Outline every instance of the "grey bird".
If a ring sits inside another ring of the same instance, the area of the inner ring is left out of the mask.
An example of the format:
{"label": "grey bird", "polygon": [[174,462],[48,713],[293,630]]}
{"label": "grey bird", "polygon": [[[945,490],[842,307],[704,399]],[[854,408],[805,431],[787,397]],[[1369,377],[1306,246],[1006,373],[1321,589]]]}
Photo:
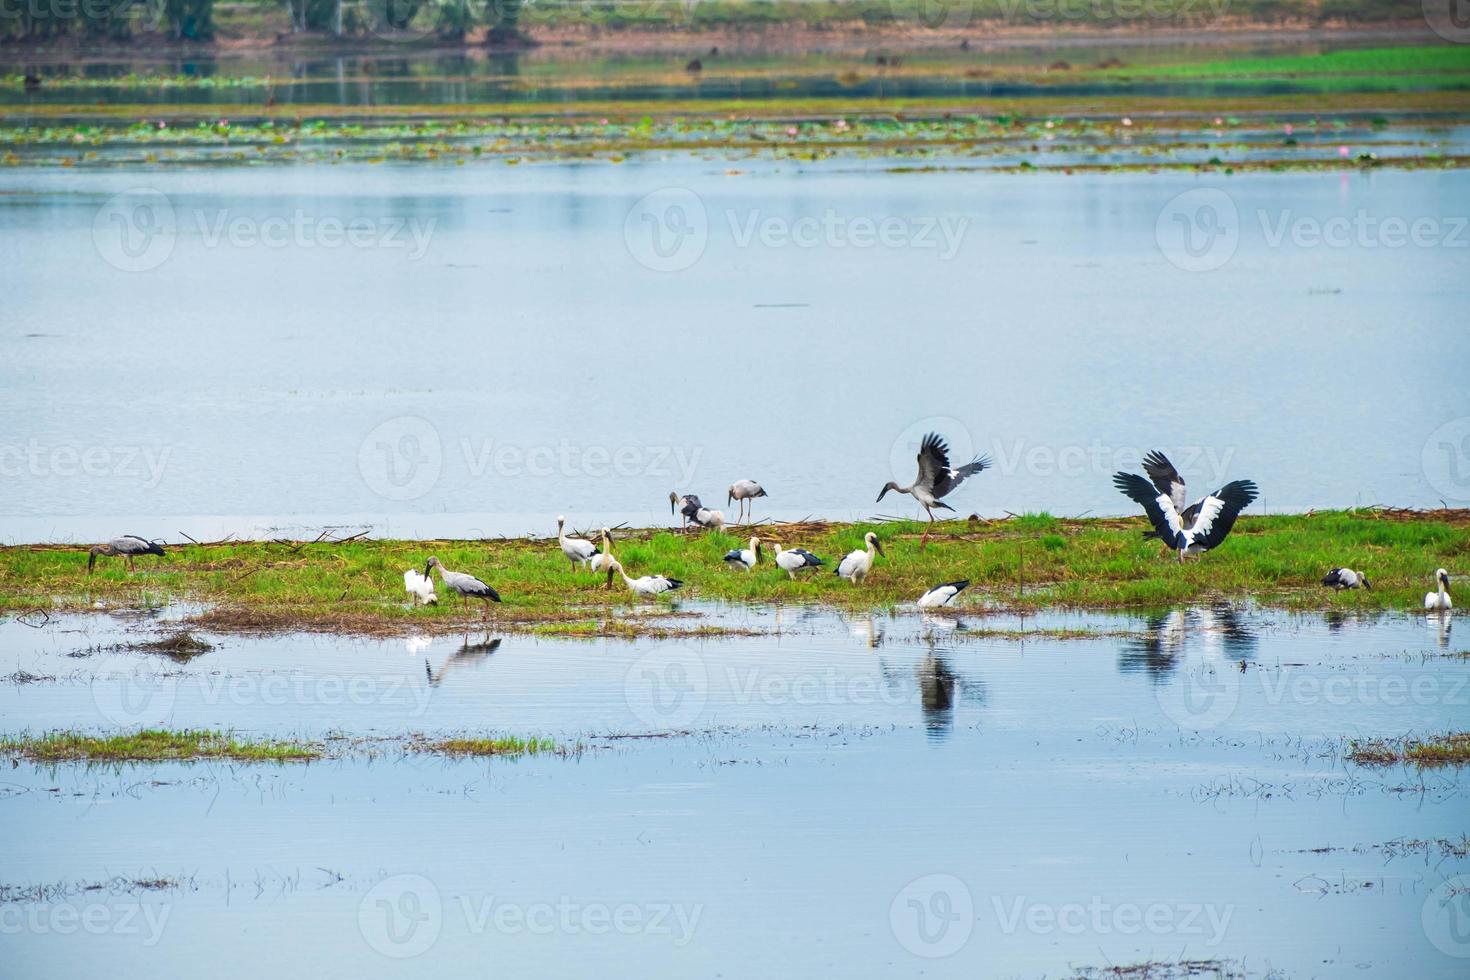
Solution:
{"label": "grey bird", "polygon": [[[935,432],[924,436],[917,456],[918,472],[914,482],[908,486],[901,486],[892,480],[884,486],[876,500],[881,501],[889,490],[911,495],[924,507],[931,524],[935,521],[934,508],[954,511],[940,500],[955,490],[965,479],[983,471],[991,465],[990,458],[982,456],[960,467],[951,467],[948,455],[949,448],[943,438]],[[920,544],[926,543],[930,532],[927,527]]]}
{"label": "grey bird", "polygon": [[445,568],[436,557],[430,557],[426,564],[424,575],[427,579],[434,568],[439,568],[440,577],[446,589],[456,592],[466,601],[470,598],[476,598],[485,603],[483,618],[488,618],[489,602],[501,603],[501,598],[496,590],[479,579],[466,573],[452,571]]}
{"label": "grey bird", "polygon": [[753,507],[753,499],[767,496],[766,492],[757,482],[750,480],[739,480],[728,487],[727,498],[727,505],[732,502],[738,502],[737,525],[741,522],[742,516],[749,517]]}
{"label": "grey bird", "polygon": [[113,539],[105,545],[98,545],[90,548],[87,569],[90,576],[93,572],[96,560],[99,556],[116,557],[125,557],[129,573],[134,570],[134,557],[141,555],[155,555],[161,557],[165,556],[165,551],[162,545],[146,540],[136,535],[124,535]]}

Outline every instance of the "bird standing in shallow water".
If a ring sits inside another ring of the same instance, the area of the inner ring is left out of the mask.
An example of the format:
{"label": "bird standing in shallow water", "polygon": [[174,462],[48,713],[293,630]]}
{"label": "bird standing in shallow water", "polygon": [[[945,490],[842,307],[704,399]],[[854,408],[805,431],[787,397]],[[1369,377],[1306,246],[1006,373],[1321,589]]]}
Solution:
{"label": "bird standing in shallow water", "polygon": [[865,550],[854,550],[844,557],[835,570],[834,574],[855,584],[861,584],[873,567],[875,554],[887,556],[874,532],[869,532],[864,536]]}
{"label": "bird standing in shallow water", "polygon": [[970,585],[969,580],[958,580],[953,582],[937,585],[925,592],[916,603],[919,609],[931,609],[946,606],[962,591]]}
{"label": "bird standing in shallow water", "polygon": [[146,540],[134,535],[124,535],[113,539],[108,544],[95,546],[90,549],[87,567],[88,576],[93,573],[96,560],[99,556],[116,557],[125,557],[128,572],[134,571],[134,557],[149,554],[161,557],[165,556],[165,550],[161,545]]}
{"label": "bird standing in shallow water", "polygon": [[737,515],[737,525],[741,522],[742,516],[748,516],[753,509],[753,498],[768,496],[766,492],[757,482],[750,480],[739,480],[729,486],[727,496],[727,505],[731,502],[737,502],[740,509]]}
{"label": "bird standing in shallow water", "polygon": [[430,557],[425,566],[424,577],[428,578],[434,568],[438,568],[441,580],[446,588],[459,594],[466,601],[470,598],[476,598],[485,603],[482,618],[488,618],[489,602],[501,603],[501,598],[496,590],[477,578],[466,573],[450,571],[435,557]]}
{"label": "bird standing in shallow water", "polygon": [[1366,575],[1345,567],[1331,569],[1320,583],[1324,586],[1331,587],[1337,592],[1347,589],[1356,589],[1361,587],[1371,591],[1372,587]]}
{"label": "bird standing in shallow water", "polygon": [[952,507],[941,502],[942,498],[954,491],[965,479],[981,472],[990,466],[990,458],[982,456],[959,468],[951,467],[948,455],[949,448],[943,438],[936,433],[930,433],[924,436],[917,456],[918,472],[914,482],[908,486],[901,486],[890,480],[880,492],[876,501],[881,501],[888,491],[892,491],[912,495],[924,508],[931,522],[921,540],[921,547],[925,546],[935,518],[933,508],[954,511]]}
{"label": "bird standing in shallow water", "polygon": [[1445,569],[1441,568],[1436,571],[1435,576],[1437,591],[1426,593],[1424,600],[1424,608],[1428,611],[1447,611],[1452,609],[1452,602],[1448,590],[1450,582],[1450,577]]}

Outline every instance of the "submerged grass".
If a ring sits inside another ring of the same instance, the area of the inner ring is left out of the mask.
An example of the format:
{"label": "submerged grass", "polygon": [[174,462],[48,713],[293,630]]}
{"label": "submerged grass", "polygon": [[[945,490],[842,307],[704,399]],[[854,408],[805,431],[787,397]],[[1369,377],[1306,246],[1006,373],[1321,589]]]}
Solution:
{"label": "submerged grass", "polygon": [[[438,606],[410,606],[401,575],[435,555],[450,569],[472,573],[498,589],[504,602],[488,609],[496,628],[573,635],[638,635],[672,628],[673,600],[693,598],[738,603],[800,603],[866,611],[908,604],[936,583],[967,577],[973,584],[956,605],[1025,612],[1046,609],[1152,609],[1222,599],[1239,599],[1287,609],[1402,610],[1419,609],[1435,568],[1444,567],[1456,576],[1470,552],[1470,511],[1358,511],[1242,518],[1221,549],[1183,564],[1156,542],[1142,538],[1143,519],[1063,519],[1040,513],[1006,521],[950,520],[938,525],[926,549],[921,546],[922,522],[765,525],[730,532],[628,531],[615,536],[613,551],[632,576],[659,573],[684,580],[684,588],[660,600],[637,600],[623,586],[569,567],[555,540],[239,542],[171,547],[167,558],[141,560],[131,576],[120,562],[103,565],[89,578],[85,546],[0,547],[0,609],[14,612],[153,606],[174,599],[208,605],[190,624],[227,633],[307,629],[364,634],[455,629],[482,616],[482,608],[440,588]],[[876,531],[887,552],[863,586],[854,586],[830,573],[844,554],[860,548],[868,530]],[[793,582],[773,565],[771,549],[775,542],[816,552],[827,565]],[[1327,570],[1343,564],[1367,572],[1375,589],[1338,595],[1318,584]],[[751,573],[724,566],[722,556],[759,534],[767,551]]]}
{"label": "submerged grass", "polygon": [[36,735],[24,734],[0,737],[0,754],[43,763],[85,762],[100,763],[156,762],[219,759],[241,762],[292,762],[313,760],[322,757],[322,749],[311,744],[291,741],[242,739],[226,732],[207,730],[168,730],[149,729],[128,733],[96,735],[70,731],[54,731]]}
{"label": "submerged grass", "polygon": [[455,757],[475,756],[480,757],[511,757],[547,754],[568,755],[579,751],[580,746],[564,746],[549,738],[526,738],[515,736],[502,735],[498,736],[460,736],[441,739],[412,739],[408,745],[409,750]]}
{"label": "submerged grass", "polygon": [[1407,738],[1392,740],[1377,739],[1350,743],[1349,757],[1352,761],[1366,765],[1390,765],[1400,763],[1411,764],[1422,767],[1470,765],[1470,732],[1451,732],[1426,738]]}

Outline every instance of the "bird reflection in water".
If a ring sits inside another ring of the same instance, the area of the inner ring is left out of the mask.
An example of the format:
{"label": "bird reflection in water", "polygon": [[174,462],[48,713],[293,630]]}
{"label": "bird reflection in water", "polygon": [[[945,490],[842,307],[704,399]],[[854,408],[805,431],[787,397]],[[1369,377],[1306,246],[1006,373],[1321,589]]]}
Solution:
{"label": "bird reflection in water", "polygon": [[1445,650],[1449,647],[1452,625],[1452,616],[1441,613],[1427,613],[1425,619],[1426,625],[1437,631],[1437,641],[1440,648]]}
{"label": "bird reflection in water", "polygon": [[1124,643],[1119,653],[1119,670],[1126,673],[1146,672],[1156,681],[1161,681],[1186,657],[1207,661],[1234,660],[1243,665],[1254,658],[1258,642],[1256,633],[1243,616],[1228,604],[1222,603],[1210,606],[1177,609],[1150,619],[1142,637]]}
{"label": "bird reflection in water", "polygon": [[869,615],[861,618],[849,621],[849,628],[852,636],[862,641],[869,649],[876,649],[883,644],[884,632],[876,626],[875,619]]}
{"label": "bird reflection in water", "polygon": [[460,647],[446,659],[436,672],[426,658],[425,666],[429,684],[437,687],[450,670],[482,662],[495,653],[502,641],[500,637],[492,638],[487,634],[480,641],[471,641],[468,636]]}
{"label": "bird reflection in water", "polygon": [[955,700],[958,686],[958,679],[942,655],[932,651],[926,654],[916,669],[921,698],[921,704],[926,733],[931,740],[939,741],[947,738],[953,728]]}

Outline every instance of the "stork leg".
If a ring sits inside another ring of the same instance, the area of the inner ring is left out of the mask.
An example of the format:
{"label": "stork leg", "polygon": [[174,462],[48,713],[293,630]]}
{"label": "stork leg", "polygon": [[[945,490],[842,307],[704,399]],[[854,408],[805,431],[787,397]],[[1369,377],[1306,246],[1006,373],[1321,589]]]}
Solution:
{"label": "stork leg", "polygon": [[128,555],[126,558],[127,569],[129,574],[133,574],[135,571],[134,559],[132,555]]}
{"label": "stork leg", "polygon": [[927,542],[935,519],[933,514],[928,505],[923,505],[928,515],[929,523],[921,539],[921,550],[925,550],[927,546]]}

